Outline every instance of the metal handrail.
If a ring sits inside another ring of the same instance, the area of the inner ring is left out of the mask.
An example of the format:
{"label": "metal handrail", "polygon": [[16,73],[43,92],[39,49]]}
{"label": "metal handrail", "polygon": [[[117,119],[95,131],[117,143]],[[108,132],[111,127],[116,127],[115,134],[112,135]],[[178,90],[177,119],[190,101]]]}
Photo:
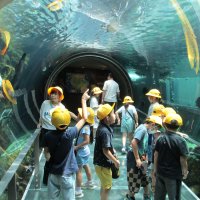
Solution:
{"label": "metal handrail", "polygon": [[[197,141],[193,139],[189,136],[184,139],[188,140],[190,142],[194,143],[195,145],[200,146],[200,142]],[[137,107],[136,109],[137,111],[146,117],[147,117],[147,114],[139,109]],[[182,132],[181,131],[181,133],[182,133]]]}
{"label": "metal handrail", "polygon": [[5,174],[2,178],[0,182],[0,196],[3,194],[6,189],[8,189],[8,200],[15,200],[17,199],[16,180],[16,173],[22,162],[25,157],[33,144],[34,144],[34,150],[35,172],[36,170],[35,177],[35,186],[36,188],[40,187],[39,182],[40,184],[39,177],[39,136],[40,130],[38,129],[36,129],[33,134],[31,134],[26,144],[22,150],[12,164]]}

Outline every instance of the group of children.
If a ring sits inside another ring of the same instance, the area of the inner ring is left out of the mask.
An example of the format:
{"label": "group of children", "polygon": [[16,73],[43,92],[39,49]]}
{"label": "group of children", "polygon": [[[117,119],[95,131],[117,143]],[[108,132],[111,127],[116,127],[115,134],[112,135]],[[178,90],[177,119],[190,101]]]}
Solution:
{"label": "group of children", "polygon": [[[112,186],[112,175],[111,168],[112,162],[118,169],[120,166],[120,162],[115,156],[115,150],[112,143],[113,131],[111,126],[117,118],[117,123],[121,124],[122,140],[122,153],[127,153],[127,176],[129,192],[126,196],[129,199],[135,199],[135,195],[139,190],[142,185],[144,188],[144,200],[151,200],[149,188],[149,176],[147,171],[151,171],[152,187],[152,191],[155,192],[155,200],[164,200],[167,190],[164,184],[160,187],[161,183],[165,178],[166,174],[163,175],[162,165],[168,166],[168,162],[163,163],[160,154],[166,156],[166,152],[162,150],[163,144],[163,139],[161,139],[164,131],[181,135],[182,137],[173,137],[172,147],[176,150],[176,156],[173,161],[178,169],[184,171],[185,177],[187,169],[186,158],[188,153],[186,144],[182,138],[185,135],[177,131],[182,124],[182,118],[171,108],[166,108],[160,104],[161,95],[157,89],[150,90],[147,94],[150,104],[148,116],[143,124],[138,125],[138,115],[136,109],[132,104],[134,101],[130,96],[126,96],[123,101],[123,105],[114,114],[114,103],[112,106],[108,104],[99,105],[99,97],[103,91],[97,87],[93,88],[91,99],[88,94],[88,89],[83,95],[81,101],[83,107],[78,109],[78,116],[67,110],[61,102],[64,97],[62,89],[57,86],[48,88],[49,100],[45,100],[42,105],[40,111],[40,121],[37,128],[41,127],[40,142],[40,147],[44,148],[46,160],[43,183],[48,185],[49,199],[54,199],[60,195],[65,199],[83,198],[82,187],[93,188],[94,184],[92,180],[91,170],[88,164],[90,154],[90,150],[88,146],[91,140],[91,136],[95,137],[94,157],[93,161],[96,173],[101,183],[101,188],[100,192],[101,200],[107,200],[109,192]],[[84,168],[87,178],[87,182],[82,185],[82,168]],[[169,200],[180,199],[173,196],[178,194],[174,191],[169,194]],[[74,127],[69,128],[71,117],[78,122]],[[177,150],[176,143],[181,143],[182,152]],[[126,149],[126,139],[128,135],[130,146]],[[86,102],[90,99],[90,107],[87,107]],[[181,156],[181,163],[177,163],[177,159]],[[180,185],[175,187],[180,191]],[[152,164],[155,159],[155,168]],[[168,153],[172,151],[168,147]],[[156,156],[153,158],[154,150]],[[147,168],[151,164],[152,167]],[[154,183],[159,182],[159,185]],[[155,173],[157,174],[155,180]]]}

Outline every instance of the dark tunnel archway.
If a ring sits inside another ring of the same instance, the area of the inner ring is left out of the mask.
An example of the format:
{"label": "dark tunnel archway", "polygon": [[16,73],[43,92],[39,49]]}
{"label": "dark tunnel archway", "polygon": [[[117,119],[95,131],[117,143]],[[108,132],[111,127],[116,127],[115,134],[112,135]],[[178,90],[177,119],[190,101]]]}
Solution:
{"label": "dark tunnel archway", "polygon": [[[119,83],[120,89],[121,99],[126,95],[133,96],[133,85],[127,73],[124,69],[122,65],[112,58],[107,56],[103,54],[95,53],[79,53],[69,57],[65,57],[62,61],[58,63],[54,66],[54,70],[49,77],[46,83],[45,90],[45,98],[47,98],[47,94],[46,92],[48,88],[53,85],[57,85],[61,86],[64,90],[65,95],[64,104],[72,111],[76,112],[78,106],[80,106],[80,98],[81,94],[85,88],[91,89],[95,86],[103,87],[103,82],[106,80],[108,72],[111,72],[113,75],[115,80]],[[81,84],[82,85],[77,85],[77,81]]]}

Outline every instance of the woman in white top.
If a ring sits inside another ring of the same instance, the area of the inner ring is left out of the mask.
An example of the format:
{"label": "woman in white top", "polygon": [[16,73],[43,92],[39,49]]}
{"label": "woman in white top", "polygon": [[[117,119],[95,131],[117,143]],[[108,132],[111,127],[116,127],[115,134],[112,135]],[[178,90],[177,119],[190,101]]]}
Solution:
{"label": "woman in white top", "polygon": [[96,131],[99,124],[99,121],[97,117],[97,111],[99,107],[99,99],[100,95],[103,91],[98,87],[94,87],[92,91],[92,94],[90,100],[90,107],[94,110],[95,116],[95,121],[93,127],[93,137],[94,139],[96,135]]}
{"label": "woman in white top", "polygon": [[117,124],[120,125],[120,121],[119,114],[121,114],[121,123],[122,141],[122,153],[127,153],[126,148],[126,142],[127,134],[129,139],[130,145],[133,138],[133,133],[135,129],[138,125],[138,115],[134,105],[130,105],[134,102],[130,96],[126,96],[124,99],[123,103],[124,105],[122,106],[115,112],[117,120]]}

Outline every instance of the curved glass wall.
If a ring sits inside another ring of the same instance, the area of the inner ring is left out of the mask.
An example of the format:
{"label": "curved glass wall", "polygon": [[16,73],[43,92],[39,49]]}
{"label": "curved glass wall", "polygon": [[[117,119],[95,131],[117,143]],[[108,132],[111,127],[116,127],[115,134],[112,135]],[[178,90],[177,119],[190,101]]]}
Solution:
{"label": "curved glass wall", "polygon": [[[200,41],[200,0],[148,0],[144,1],[138,0],[54,0],[0,0],[0,74],[1,78],[0,113],[0,176],[1,178],[35,128],[39,117],[39,108],[45,96],[45,88],[48,87],[47,83],[54,83],[59,84],[59,76],[53,80],[49,80],[55,68],[65,64],[69,58],[81,53],[89,54],[94,53],[104,55],[119,64],[121,71],[105,62],[93,60],[80,60],[67,64],[65,74],[82,72],[85,68],[93,70],[92,75],[96,74],[101,86],[104,81],[102,77],[110,70],[114,72],[120,83],[124,80],[131,83],[128,90],[122,83],[123,90],[132,94],[135,100],[136,107],[146,113],[149,105],[144,93],[150,88],[157,88],[161,91],[165,105],[174,107],[184,120],[184,124],[181,131],[187,133],[191,139],[189,143],[190,149],[189,168],[191,172],[185,183],[200,196],[198,167],[200,158],[199,145],[200,139],[199,135],[200,129],[199,119],[200,101],[199,49]],[[97,73],[96,68],[102,72]]]}

